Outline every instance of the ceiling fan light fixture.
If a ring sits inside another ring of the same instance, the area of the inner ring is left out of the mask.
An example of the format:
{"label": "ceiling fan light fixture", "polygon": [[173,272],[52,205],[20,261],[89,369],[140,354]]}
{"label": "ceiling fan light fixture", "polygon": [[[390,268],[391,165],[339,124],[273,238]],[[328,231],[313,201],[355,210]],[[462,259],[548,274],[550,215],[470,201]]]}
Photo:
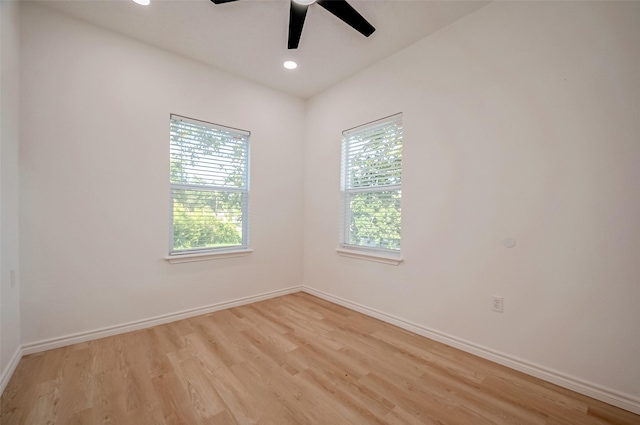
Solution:
{"label": "ceiling fan light fixture", "polygon": [[288,60],[283,63],[283,66],[287,69],[292,70],[294,69],[298,66],[296,62]]}
{"label": "ceiling fan light fixture", "polygon": [[[309,7],[315,3],[325,9],[329,12],[366,37],[368,37],[376,30],[373,26],[345,0],[290,0],[290,6],[288,36],[288,40],[287,49],[294,49],[298,48],[304,24]],[[210,0],[215,4],[221,4],[238,1],[238,0]]]}
{"label": "ceiling fan light fixture", "polygon": [[132,0],[136,3],[140,5],[146,6],[150,4],[150,0]]}

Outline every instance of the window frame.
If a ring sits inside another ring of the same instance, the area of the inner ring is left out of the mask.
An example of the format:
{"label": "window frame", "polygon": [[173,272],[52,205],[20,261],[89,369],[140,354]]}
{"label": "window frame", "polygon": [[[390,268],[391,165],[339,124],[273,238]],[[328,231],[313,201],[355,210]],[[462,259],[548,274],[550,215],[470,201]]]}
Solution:
{"label": "window frame", "polygon": [[[176,262],[200,261],[210,259],[215,256],[219,258],[229,258],[251,252],[249,245],[249,211],[250,189],[250,131],[204,121],[175,114],[170,114],[170,150],[174,145],[171,134],[173,130],[174,121],[184,122],[189,124],[208,128],[210,130],[232,134],[243,139],[245,156],[244,161],[243,186],[229,187],[209,184],[205,185],[198,185],[175,183],[169,179],[169,229],[168,254],[165,258],[171,263]],[[216,193],[242,193],[241,210],[241,244],[216,247],[200,247],[184,249],[175,249],[174,242],[174,190],[187,190],[208,191]]]}
{"label": "window frame", "polygon": [[[402,129],[403,123],[403,114],[401,112],[343,131],[341,155],[341,211],[340,242],[337,250],[338,254],[349,257],[397,265],[402,261],[401,254],[401,235],[398,249],[387,248],[376,246],[369,246],[350,243],[351,234],[350,229],[352,217],[351,199],[356,194],[394,191],[398,191],[400,195],[400,203],[402,196],[402,158],[400,164],[400,183],[387,185],[353,187],[349,187],[349,139],[353,139],[354,135],[362,134],[380,128],[385,128],[389,126],[395,126]],[[400,149],[402,149],[403,139],[402,134],[399,139]],[[402,233],[402,218],[400,218],[400,233]],[[401,202],[399,210],[401,216]]]}

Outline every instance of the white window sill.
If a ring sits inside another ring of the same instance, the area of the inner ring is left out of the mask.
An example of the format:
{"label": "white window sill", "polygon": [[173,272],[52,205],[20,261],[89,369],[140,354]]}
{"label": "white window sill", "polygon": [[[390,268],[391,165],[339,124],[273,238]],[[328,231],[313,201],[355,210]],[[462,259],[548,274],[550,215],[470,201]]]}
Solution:
{"label": "white window sill", "polygon": [[347,257],[352,258],[369,261],[398,266],[403,260],[399,255],[379,253],[380,252],[375,253],[363,251],[344,248],[339,248],[335,250],[339,255]]}
{"label": "white window sill", "polygon": [[213,260],[247,256],[254,251],[251,249],[244,249],[240,250],[224,251],[217,252],[209,251],[200,253],[180,254],[170,255],[163,258],[172,264],[176,264],[190,262]]}

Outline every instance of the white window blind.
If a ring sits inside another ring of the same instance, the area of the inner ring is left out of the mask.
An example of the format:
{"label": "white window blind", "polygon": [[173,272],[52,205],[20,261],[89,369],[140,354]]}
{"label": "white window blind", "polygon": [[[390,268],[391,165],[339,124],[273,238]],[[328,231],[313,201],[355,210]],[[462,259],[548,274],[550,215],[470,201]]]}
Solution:
{"label": "white window blind", "polygon": [[402,113],[343,132],[342,155],[342,185],[343,207],[342,243],[343,247],[383,251],[399,252],[400,248],[401,226],[402,137]]}
{"label": "white window blind", "polygon": [[249,149],[249,132],[196,120],[172,114],[170,118],[170,192],[171,204],[170,255],[219,250],[239,249],[248,248]]}

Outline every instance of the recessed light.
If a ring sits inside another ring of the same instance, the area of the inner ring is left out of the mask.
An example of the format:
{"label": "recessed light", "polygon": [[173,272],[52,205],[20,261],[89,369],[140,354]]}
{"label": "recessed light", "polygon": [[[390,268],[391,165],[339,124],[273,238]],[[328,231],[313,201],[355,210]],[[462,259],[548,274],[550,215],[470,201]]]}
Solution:
{"label": "recessed light", "polygon": [[290,61],[284,61],[283,66],[287,69],[292,70],[296,68],[298,66],[296,62],[288,60]]}
{"label": "recessed light", "polygon": [[307,6],[312,4],[316,2],[316,0],[292,0],[299,4],[303,5],[307,5]]}
{"label": "recessed light", "polygon": [[134,2],[138,4],[143,5],[145,6],[150,4],[150,0],[133,0]]}

